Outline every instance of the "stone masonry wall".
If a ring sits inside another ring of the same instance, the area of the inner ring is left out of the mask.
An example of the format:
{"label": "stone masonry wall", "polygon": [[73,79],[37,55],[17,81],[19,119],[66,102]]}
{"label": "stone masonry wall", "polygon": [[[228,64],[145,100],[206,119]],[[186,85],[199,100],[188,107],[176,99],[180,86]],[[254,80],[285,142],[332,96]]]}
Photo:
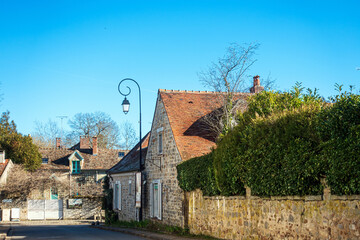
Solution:
{"label": "stone masonry wall", "polygon": [[87,198],[83,198],[82,201],[82,207],[78,209],[69,209],[68,206],[68,200],[64,199],[63,202],[63,219],[89,219],[94,220],[94,216],[100,215],[102,205],[102,201],[101,198],[97,198],[91,199]]}
{"label": "stone masonry wall", "polygon": [[[150,208],[149,204],[150,198],[150,183],[155,180],[160,180],[162,187],[162,216],[161,223],[176,226],[184,227],[184,193],[178,185],[176,166],[182,161],[180,155],[176,146],[175,141],[165,109],[162,101],[158,100],[154,116],[145,164],[145,177],[146,181],[145,198],[145,202],[143,205],[143,215],[145,219],[150,219]],[[162,132],[163,138],[163,154],[158,154],[158,131]]]}
{"label": "stone masonry wall", "polygon": [[189,202],[189,216],[188,225],[192,233],[209,235],[223,239],[360,239],[360,196],[318,196],[296,197],[281,197],[261,198],[248,196],[222,197],[204,197],[201,191],[197,190],[186,194]]}
{"label": "stone masonry wall", "polygon": [[[116,181],[120,181],[121,187],[121,210],[115,210],[118,214],[118,219],[122,221],[133,221],[137,220],[137,214],[135,206],[135,190],[136,186],[135,179],[136,171],[131,173],[112,174],[113,179],[110,183],[115,183]],[[131,181],[131,184],[128,182]]]}

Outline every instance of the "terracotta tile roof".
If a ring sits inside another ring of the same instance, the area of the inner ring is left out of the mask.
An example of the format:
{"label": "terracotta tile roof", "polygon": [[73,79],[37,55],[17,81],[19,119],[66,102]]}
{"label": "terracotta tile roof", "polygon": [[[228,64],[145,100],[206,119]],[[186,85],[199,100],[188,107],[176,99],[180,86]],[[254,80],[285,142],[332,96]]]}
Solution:
{"label": "terracotta tile roof", "polygon": [[[82,168],[84,170],[96,169],[101,170],[107,170],[119,161],[120,159],[118,156],[119,151],[124,151],[117,149],[99,149],[97,155],[92,155],[92,150],[86,149],[82,150],[78,150],[84,159],[84,164]],[[69,170],[69,163],[68,158],[75,150],[71,149],[59,148],[40,148],[39,150],[43,158],[48,158],[48,164],[42,164],[41,169],[58,169]]]}
{"label": "terracotta tile roof", "polygon": [[[203,91],[180,91],[159,89],[159,93],[165,107],[175,139],[178,149],[183,160],[187,160],[194,157],[201,156],[210,152],[212,148],[216,146],[214,137],[209,136],[211,130],[202,123],[201,119],[223,106],[223,97],[220,93]],[[251,94],[249,93],[239,93],[235,95],[236,100],[241,99],[246,100]]]}
{"label": "terracotta tile roof", "polygon": [[[140,154],[139,147],[139,142],[133,149],[120,160],[117,164],[107,171],[107,172],[111,174],[135,171],[139,170],[139,157],[140,159],[139,152]],[[142,139],[142,164],[145,162],[143,162],[146,157],[149,140],[150,136],[150,132],[149,131]]]}
{"label": "terracotta tile roof", "polygon": [[1,177],[9,161],[7,158],[4,163],[0,163],[0,177]]}

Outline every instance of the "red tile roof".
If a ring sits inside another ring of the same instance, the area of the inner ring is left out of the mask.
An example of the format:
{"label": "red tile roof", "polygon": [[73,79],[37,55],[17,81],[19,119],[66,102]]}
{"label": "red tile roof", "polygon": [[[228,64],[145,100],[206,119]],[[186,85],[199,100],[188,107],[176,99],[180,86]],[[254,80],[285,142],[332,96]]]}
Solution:
{"label": "red tile roof", "polygon": [[[92,151],[88,149],[84,150],[78,150],[84,159],[83,171],[84,170],[96,169],[101,170],[107,170],[119,161],[120,159],[118,155],[119,151],[123,151],[124,150],[112,149],[99,149],[98,155],[92,155]],[[43,158],[48,158],[48,164],[42,164],[41,169],[69,169],[69,162],[68,158],[75,150],[70,149],[44,148],[40,148],[39,150]]]}
{"label": "red tile roof", "polygon": [[[159,93],[165,107],[175,139],[178,149],[183,160],[187,160],[194,157],[201,156],[210,152],[212,148],[216,145],[214,140],[206,136],[206,131],[210,131],[202,124],[199,124],[199,120],[219,108],[223,105],[223,98],[219,93],[203,91],[179,91],[159,89]],[[251,93],[238,93],[235,98],[240,99],[246,99]]]}

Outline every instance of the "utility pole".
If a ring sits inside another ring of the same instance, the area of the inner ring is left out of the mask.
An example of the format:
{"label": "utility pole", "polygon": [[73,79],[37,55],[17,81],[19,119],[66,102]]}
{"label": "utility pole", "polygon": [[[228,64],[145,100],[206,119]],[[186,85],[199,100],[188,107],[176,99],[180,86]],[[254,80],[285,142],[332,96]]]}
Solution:
{"label": "utility pole", "polygon": [[68,116],[58,116],[56,117],[61,119],[61,141],[63,141],[63,119],[68,118]]}

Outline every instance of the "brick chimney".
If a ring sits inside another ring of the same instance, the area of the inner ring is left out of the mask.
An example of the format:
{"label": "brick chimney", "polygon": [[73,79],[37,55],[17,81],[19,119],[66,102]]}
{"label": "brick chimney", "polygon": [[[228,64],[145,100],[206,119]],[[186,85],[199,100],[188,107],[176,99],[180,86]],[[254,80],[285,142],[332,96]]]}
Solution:
{"label": "brick chimney", "polygon": [[5,156],[5,150],[0,150],[0,163],[5,163],[5,159],[6,161]]}
{"label": "brick chimney", "polygon": [[61,138],[56,138],[56,147],[58,150],[61,146]]}
{"label": "brick chimney", "polygon": [[253,87],[250,88],[250,93],[258,93],[264,90],[264,87],[260,85],[260,77],[257,75],[253,77]]}
{"label": "brick chimney", "polygon": [[90,149],[90,138],[87,136],[80,136],[80,149]]}
{"label": "brick chimney", "polygon": [[93,141],[92,146],[93,144],[92,152],[93,150],[93,155],[96,155],[94,156],[98,155],[98,138],[97,137],[93,137]]}

